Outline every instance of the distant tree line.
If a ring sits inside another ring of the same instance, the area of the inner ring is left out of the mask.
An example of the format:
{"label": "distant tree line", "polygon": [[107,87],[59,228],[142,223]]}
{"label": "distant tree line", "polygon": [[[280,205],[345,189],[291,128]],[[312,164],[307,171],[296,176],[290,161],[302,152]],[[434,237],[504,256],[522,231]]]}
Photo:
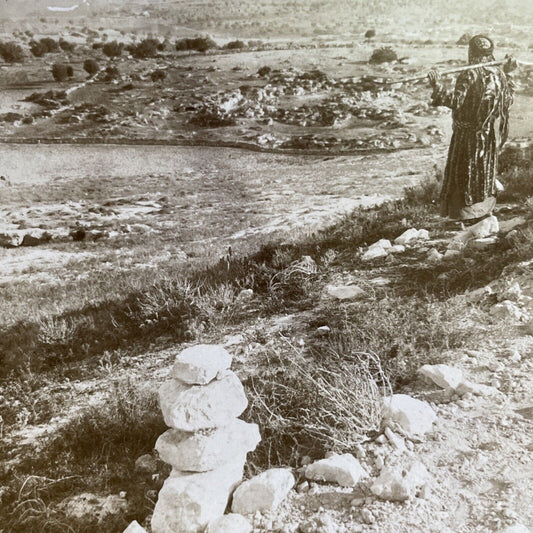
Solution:
{"label": "distant tree line", "polygon": [[17,44],[13,42],[0,42],[0,56],[5,62],[9,63],[13,63],[17,62],[22,63],[25,59],[25,55],[22,47]]}
{"label": "distant tree line", "polygon": [[30,50],[32,54],[36,57],[41,57],[49,53],[56,53],[62,50],[66,52],[73,52],[75,48],[75,44],[67,41],[63,39],[60,39],[57,41],[50,37],[41,38],[39,41],[32,40],[30,43]]}

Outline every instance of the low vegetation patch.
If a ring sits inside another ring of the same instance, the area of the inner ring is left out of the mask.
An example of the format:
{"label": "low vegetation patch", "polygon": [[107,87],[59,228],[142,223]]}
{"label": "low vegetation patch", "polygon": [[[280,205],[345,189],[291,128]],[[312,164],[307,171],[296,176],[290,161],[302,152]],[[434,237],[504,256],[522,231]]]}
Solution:
{"label": "low vegetation patch", "polygon": [[375,49],[370,57],[369,62],[373,64],[377,64],[399,60],[397,54],[391,47],[380,47],[382,48]]}
{"label": "low vegetation patch", "polygon": [[[4,487],[0,517],[6,530],[15,533],[44,531],[50,533],[80,531],[87,533],[103,531],[111,533],[123,531],[131,520],[143,521],[153,507],[153,502],[146,499],[145,494],[151,488],[150,481],[134,473],[134,460],[142,454],[151,452],[158,436],[167,429],[162,419],[155,391],[147,390],[143,383],[127,381],[115,382],[113,389],[101,405],[83,411],[57,430],[54,435],[46,439],[38,456],[30,456],[17,466],[16,476],[12,470],[0,472],[0,481]],[[99,523],[86,518],[78,520],[67,517],[59,503],[69,496],[86,492],[117,494],[121,491],[127,491],[130,511]]]}
{"label": "low vegetation patch", "polygon": [[268,466],[290,465],[298,466],[300,457],[304,455],[319,457],[329,450],[342,451],[351,450],[371,432],[380,430],[383,391],[389,391],[387,378],[381,368],[379,358],[371,353],[339,353],[333,348],[317,355],[307,355],[293,345],[282,346],[281,350],[273,354],[267,354],[267,359],[261,363],[261,374],[250,378],[245,383],[250,402],[245,418],[258,424],[261,429],[262,441],[249,460],[251,467],[261,470]]}

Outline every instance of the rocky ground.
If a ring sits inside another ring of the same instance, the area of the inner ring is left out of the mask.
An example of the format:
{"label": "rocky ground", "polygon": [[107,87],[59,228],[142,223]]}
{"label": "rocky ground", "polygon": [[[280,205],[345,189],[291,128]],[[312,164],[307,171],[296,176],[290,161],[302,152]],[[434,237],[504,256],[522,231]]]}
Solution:
{"label": "rocky ground", "polygon": [[[326,35],[340,26],[319,20],[312,31],[316,37],[294,42],[251,43],[235,54],[224,49],[204,54],[161,53],[145,61],[126,57],[110,62],[90,46],[105,33],[71,28],[65,37],[79,38],[73,82],[59,84],[51,81],[50,64],[58,55],[2,67],[5,92],[0,98],[0,134],[11,144],[3,146],[0,185],[0,317],[2,372],[0,403],[2,532],[121,531],[135,518],[150,531],[150,518],[168,470],[152,447],[164,428],[154,397],[180,349],[201,342],[223,345],[233,356],[233,368],[247,388],[251,403],[247,416],[256,416],[258,396],[253,385],[279,365],[275,378],[282,382],[283,366],[279,355],[304,357],[343,333],[343,321],[372,338],[374,321],[386,322],[375,341],[379,358],[396,357],[395,393],[425,402],[412,404],[406,397],[349,448],[341,466],[326,467],[315,460],[339,461],[336,454],[301,452],[299,443],[267,458],[249,454],[246,478],[274,464],[284,467],[282,501],[275,509],[251,512],[241,501],[232,510],[243,514],[228,531],[299,533],[373,532],[524,533],[533,529],[532,404],[533,326],[533,269],[527,242],[531,234],[531,201],[499,206],[496,216],[473,231],[446,231],[435,216],[421,216],[416,209],[401,221],[370,213],[341,233],[318,238],[319,230],[354,209],[401,197],[405,188],[423,183],[442,166],[451,125],[448,110],[429,108],[427,84],[388,87],[380,82],[427,72],[428,64],[446,68],[461,64],[466,48],[456,44],[459,26],[438,27],[431,42],[421,28],[400,33],[389,12],[380,37],[362,42],[362,30],[342,38]],[[518,89],[510,136],[531,135],[532,69],[517,72]],[[521,26],[499,26],[498,53],[511,52],[528,61],[533,57],[526,47],[530,34]],[[368,65],[371,50],[392,42],[400,55],[398,62]],[[178,278],[218,264],[220,280],[206,287]],[[511,249],[523,259],[490,276],[478,272]],[[90,54],[119,72],[103,70],[88,83],[80,61]],[[429,329],[426,354],[415,348],[401,351],[402,342],[415,344],[418,327]],[[90,146],[82,143],[136,142],[160,143],[156,151],[148,146]],[[278,419],[268,405],[262,433],[265,442]],[[429,313],[402,321],[411,301]],[[78,146],[15,144],[51,140],[80,142]],[[306,252],[293,259],[287,251],[301,240]],[[173,307],[175,294],[187,294],[186,306]],[[265,256],[254,265],[245,259],[258,249]],[[254,152],[216,148],[243,143]],[[26,47],[31,37],[18,31],[15,36]],[[163,144],[215,145],[211,147],[168,147]],[[150,75],[163,69],[167,77],[156,82]],[[264,240],[273,239],[273,260]],[[382,382],[378,394],[392,394]],[[105,39],[125,37],[116,30]]]}
{"label": "rocky ground", "polygon": [[[533,288],[531,260],[509,267],[500,277],[484,287],[449,298],[448,304],[461,312],[454,319],[458,334],[465,327],[474,328],[476,342],[441,354],[446,367],[420,367],[419,378],[395,392],[424,401],[423,411],[405,409],[405,415],[390,415],[383,420],[386,431],[360,444],[353,452],[364,472],[360,478],[339,484],[344,469],[333,468],[335,473],[314,475],[308,471],[310,457],[300,457],[301,468],[293,470],[295,485],[276,509],[246,515],[255,532],[405,532],[526,532],[533,524],[530,502],[533,493],[532,386],[529,377],[533,364],[533,338],[530,321],[533,308]],[[503,206],[498,213],[499,227],[492,220],[473,230],[446,232],[434,227],[428,232],[410,227],[389,247],[384,240],[359,252],[366,267],[358,272],[333,269],[325,281],[323,298],[312,314],[277,315],[266,322],[251,323],[243,330],[224,330],[205,339],[225,345],[234,358],[235,370],[242,379],[254,371],[249,362],[266,347],[251,341],[259,327],[267,339],[275,339],[281,332],[293,342],[304,346],[312,336],[334,334],[337,324],[323,322],[315,332],[308,327],[312,316],[333,299],[339,308],[353,308],[369,298],[386,298],[388,291],[398,291],[397,275],[400,265],[411,262],[452,264],[456,254],[445,254],[449,249],[459,253],[482,242],[485,248],[497,246],[490,238],[499,229],[501,239],[511,239],[527,223],[522,212]],[[102,359],[98,379],[71,383],[60,395],[63,399],[55,423],[62,423],[83,405],[98,405],[103,392],[122,375],[143,377],[145,387],[157,389],[176,353],[171,349],[122,359],[119,363]],[[72,517],[121,515],[129,506],[127,493],[109,496],[107,500],[88,494],[64,502]],[[41,432],[50,431],[54,423],[39,428],[29,425],[7,437],[20,440],[19,452],[25,439],[31,448]],[[160,483],[167,473],[153,458],[146,468]],[[385,250],[381,257],[369,257],[369,250]],[[446,267],[441,275],[445,283]]]}

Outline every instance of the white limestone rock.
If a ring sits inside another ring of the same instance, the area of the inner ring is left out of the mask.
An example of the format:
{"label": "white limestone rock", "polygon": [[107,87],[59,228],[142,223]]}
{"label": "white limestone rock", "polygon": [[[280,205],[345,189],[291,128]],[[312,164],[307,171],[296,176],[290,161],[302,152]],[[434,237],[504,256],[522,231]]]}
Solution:
{"label": "white limestone rock", "polygon": [[382,277],[379,277],[369,280],[369,283],[374,286],[381,287],[387,286],[391,284],[392,282],[390,278]]}
{"label": "white limestone rock", "polygon": [[381,249],[387,250],[391,248],[392,246],[390,240],[386,239],[380,239],[380,240],[374,243],[368,247],[368,251],[369,250],[376,248],[383,248]]}
{"label": "white limestone rock", "polygon": [[388,251],[385,249],[380,245],[372,248],[370,248],[360,257],[364,261],[369,261],[371,260],[380,258],[385,257],[388,255]]}
{"label": "white limestone rock", "polygon": [[465,247],[465,243],[460,240],[453,240],[451,241],[450,241],[447,247],[448,250],[452,250],[463,251]]}
{"label": "white limestone rock", "polygon": [[494,245],[498,242],[498,238],[494,236],[489,237],[474,239],[469,242],[469,246],[475,249],[479,250],[483,250],[488,248]]}
{"label": "white limestone rock", "polygon": [[502,393],[495,388],[490,386],[471,382],[467,380],[463,380],[457,387],[455,391],[458,395],[463,396],[467,394],[472,394],[477,396],[488,397],[493,397],[502,396]]}
{"label": "white limestone rock", "polygon": [[5,247],[10,248],[17,247],[21,246],[24,237],[24,233],[19,230],[13,230],[11,231],[4,231],[0,233],[0,247]]}
{"label": "white limestone rock", "polygon": [[404,253],[406,249],[404,245],[398,244],[393,245],[388,251],[391,254],[395,254]]}
{"label": "white limestone rock", "polygon": [[494,216],[489,216],[458,234],[454,239],[456,241],[461,241],[465,243],[473,239],[481,239],[489,237],[498,233],[499,231],[499,224],[497,218]]}
{"label": "white limestone rock", "polygon": [[336,483],[341,486],[352,487],[356,485],[361,478],[368,475],[357,459],[352,455],[347,453],[341,455],[335,454],[327,458],[317,461],[305,468],[305,477],[310,480]]}
{"label": "white limestone rock", "polygon": [[386,437],[390,443],[397,451],[402,452],[406,451],[407,449],[404,438],[403,438],[395,433],[388,427],[385,427],[384,433]]}
{"label": "white limestone rock", "polygon": [[428,230],[424,229],[420,229],[419,231],[418,229],[418,237],[417,235],[418,240],[429,240],[429,234]]}
{"label": "white limestone rock", "polygon": [[215,469],[231,461],[236,457],[245,457],[247,453],[254,450],[261,439],[257,424],[250,424],[236,418],[227,425],[216,429],[191,433],[174,429],[170,429],[161,435],[154,446],[163,461],[173,466],[174,469],[183,471],[202,472]]}
{"label": "white limestone rock", "polygon": [[472,291],[466,293],[465,296],[466,300],[470,303],[478,303],[482,300],[488,296],[492,295],[494,291],[490,285],[476,289]]}
{"label": "white limestone rock", "polygon": [[402,233],[401,235],[397,237],[394,241],[395,244],[404,245],[405,245],[412,241],[417,239],[419,234],[418,230],[414,228],[410,228]]}
{"label": "white limestone rock", "polygon": [[474,239],[478,239],[485,238],[498,233],[500,228],[499,227],[498,219],[493,215],[492,215],[471,226],[468,230]]}
{"label": "white limestone rock", "polygon": [[454,258],[459,256],[462,253],[458,250],[452,249],[447,249],[445,253],[444,254],[443,259],[450,260]]}
{"label": "white limestone rock", "polygon": [[455,389],[463,380],[463,374],[462,370],[445,364],[438,364],[434,365],[423,365],[418,371],[419,373],[428,378],[441,388],[451,388]]}
{"label": "white limestone rock", "polygon": [[396,394],[384,400],[384,421],[396,423],[410,436],[419,436],[423,435],[432,429],[432,426],[436,419],[436,415],[432,408],[425,402],[404,394]]}
{"label": "white limestone rock", "polygon": [[506,527],[503,531],[502,529],[502,533],[530,533],[530,530],[525,526],[521,524],[516,524]]}
{"label": "white limestone rock", "polygon": [[221,517],[224,513],[231,493],[241,480],[243,473],[244,461],[240,460],[225,465],[217,469],[205,473],[189,474],[173,471],[162,487],[153,514],[151,523],[152,533],[196,533],[203,532],[209,523]]}
{"label": "white limestone rock", "polygon": [[240,415],[246,409],[248,402],[242,385],[237,376],[232,371],[224,371],[215,380],[204,386],[184,384],[176,380],[171,380],[164,383],[159,390],[160,403],[165,423],[172,428],[191,432],[225,426]]}
{"label": "white limestone rock", "polygon": [[135,520],[134,519],[124,531],[123,533],[147,533],[145,529]]}
{"label": "white limestone rock", "polygon": [[499,224],[501,232],[506,234],[513,230],[518,226],[522,225],[526,223],[526,218],[519,216],[508,220],[502,221]]}
{"label": "white limestone rock", "polygon": [[126,499],[118,495],[110,495],[105,497],[91,493],[83,493],[71,497],[61,503],[60,507],[64,509],[65,514],[68,518],[82,520],[89,518],[100,522],[110,516],[119,515],[127,511],[128,507],[128,503]]}
{"label": "white limestone rock", "polygon": [[340,286],[331,286],[331,285],[327,287],[327,291],[329,295],[337,299],[342,300],[353,299],[362,297],[366,294],[364,290],[359,287],[354,285]]}
{"label": "white limestone rock", "polygon": [[436,248],[432,248],[428,253],[427,257],[427,261],[433,263],[437,263],[441,261],[443,257],[443,253],[442,255]]}
{"label": "white limestone rock", "polygon": [[429,480],[429,473],[423,464],[416,460],[411,460],[406,464],[404,463],[389,467],[384,467],[379,476],[370,487],[371,490],[375,495],[384,500],[395,501],[406,501],[414,498],[420,490]]}
{"label": "white limestone rock", "polygon": [[245,515],[252,514],[258,511],[267,511],[275,509],[284,500],[295,483],[295,479],[292,473],[289,469],[275,468],[266,471],[241,484],[235,491],[233,496],[232,509],[233,512]]}
{"label": "white limestone rock", "polygon": [[191,385],[195,384],[204,385],[212,381],[220,371],[228,369],[231,365],[232,361],[232,357],[222,346],[214,345],[197,345],[187,348],[178,354],[170,375],[175,379]]}
{"label": "white limestone rock", "polygon": [[249,521],[242,515],[234,513],[230,513],[223,516],[210,523],[207,528],[205,533],[252,533],[253,528]]}
{"label": "white limestone rock", "polygon": [[527,318],[527,313],[523,312],[515,303],[509,300],[505,300],[499,303],[498,303],[491,307],[490,312],[491,316],[502,319],[511,319],[519,321]]}
{"label": "white limestone rock", "polygon": [[507,300],[514,302],[519,302],[523,300],[524,296],[521,287],[519,283],[515,281],[500,295],[498,295],[498,300],[504,301]]}
{"label": "white limestone rock", "polygon": [[255,292],[251,289],[242,289],[238,294],[236,299],[238,303],[243,303],[248,302],[253,299],[254,293]]}

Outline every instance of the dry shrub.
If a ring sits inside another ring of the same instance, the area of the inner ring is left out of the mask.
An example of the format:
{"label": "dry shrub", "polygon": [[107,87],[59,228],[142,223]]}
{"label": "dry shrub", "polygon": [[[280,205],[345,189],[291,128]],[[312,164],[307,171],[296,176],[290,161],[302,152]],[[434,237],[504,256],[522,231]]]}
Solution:
{"label": "dry shrub", "polygon": [[433,175],[429,174],[418,184],[414,186],[404,188],[404,197],[407,204],[414,207],[417,206],[427,206],[438,202],[442,185],[442,172],[436,167]]}
{"label": "dry shrub", "polygon": [[113,382],[113,388],[102,405],[87,408],[60,429],[47,445],[47,452],[51,459],[61,457],[83,468],[83,464],[106,463],[112,461],[124,461],[128,464],[141,454],[150,452],[154,446],[156,438],[166,430],[160,410],[157,393],[143,382],[127,380]]}
{"label": "dry shrub", "polygon": [[347,451],[365,439],[368,433],[379,429],[382,415],[381,398],[388,385],[388,380],[382,371],[378,358],[374,354],[357,352],[342,354],[333,349],[327,351],[320,361],[314,356],[305,356],[302,351],[291,345],[289,353],[268,356],[263,374],[249,378],[245,383],[251,404],[245,415],[246,419],[259,424],[262,436],[262,442],[248,462],[252,467],[261,468],[286,464],[297,465],[299,455],[306,454],[318,457],[328,450]]}
{"label": "dry shrub", "polygon": [[370,57],[369,62],[373,64],[377,64],[399,60],[397,54],[391,47],[380,47],[382,48],[375,49]]}

